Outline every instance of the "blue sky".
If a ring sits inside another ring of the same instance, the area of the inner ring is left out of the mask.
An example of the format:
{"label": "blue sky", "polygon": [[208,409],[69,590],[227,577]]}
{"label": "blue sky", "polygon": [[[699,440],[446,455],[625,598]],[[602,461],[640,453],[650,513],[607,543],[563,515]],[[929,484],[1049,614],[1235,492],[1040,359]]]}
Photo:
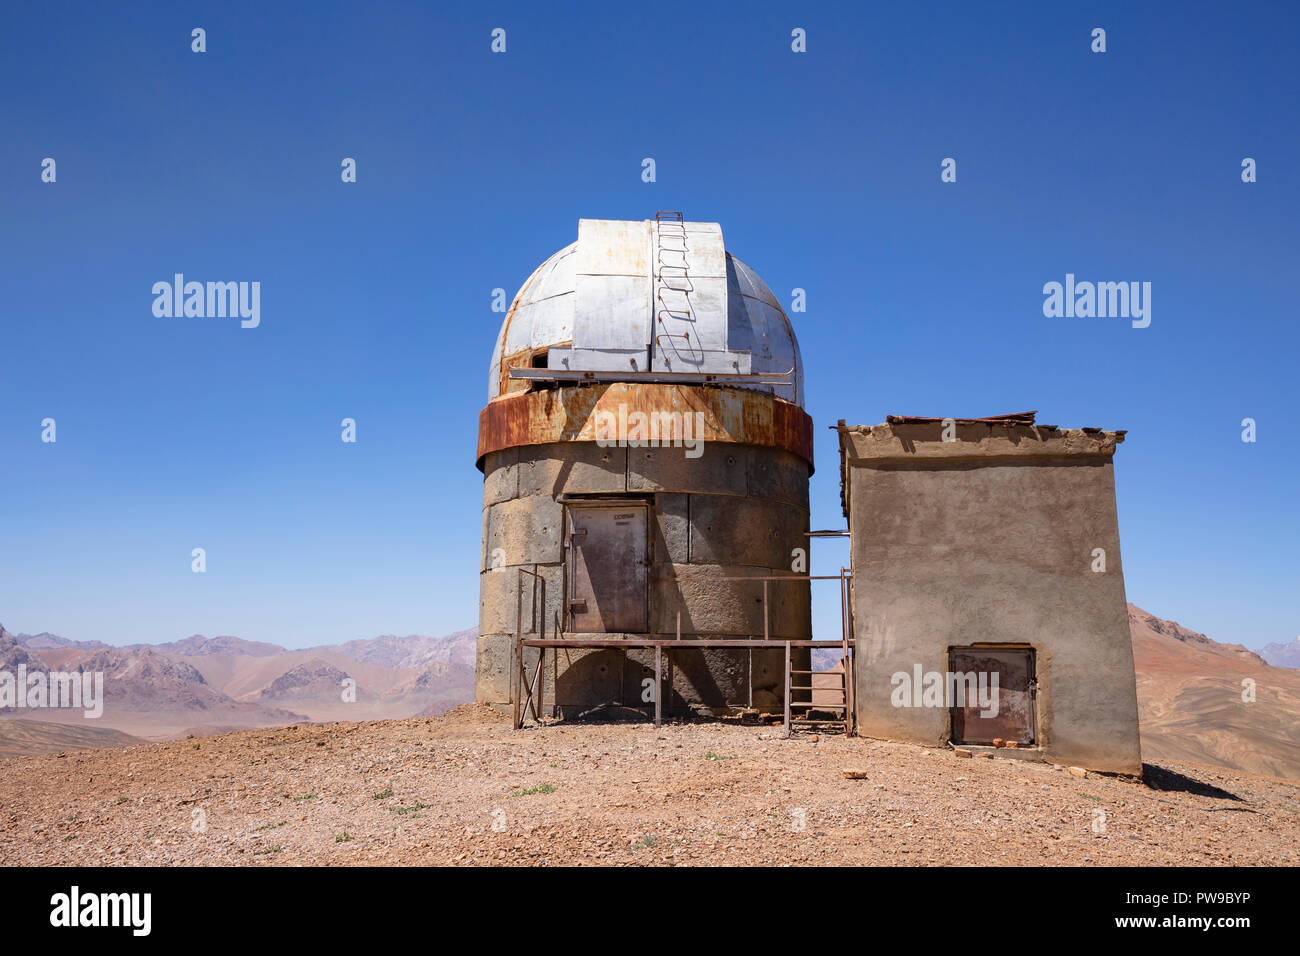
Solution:
{"label": "blue sky", "polygon": [[[490,311],[492,288],[515,290],[542,259],[574,240],[579,217],[644,219],[665,208],[722,225],[729,249],[756,269],[781,299],[804,287],[809,311],[796,315],[816,436],[813,526],[840,527],[833,422],[876,423],[891,413],[965,417],[1036,408],[1045,423],[1129,429],[1115,462],[1128,599],[1218,639],[1256,646],[1300,635],[1296,504],[1297,188],[1300,9],[1293,4],[805,4],[463,5],[294,3],[8,5],[0,23],[0,462],[0,620],[8,629],[128,643],[221,633],[297,646],[391,633],[440,634],[476,623],[481,491],[473,450],[499,314]],[[179,271],[194,279],[260,281],[262,323],[153,316],[151,286]],[[1152,282],[1152,322],[1044,318],[1042,286],[1069,273],[1088,280]],[[842,543],[818,544],[813,571],[832,572],[848,555]],[[834,590],[817,603],[817,625],[839,634]],[[341,158],[357,159],[358,182],[340,183]],[[207,574],[190,573],[191,548],[206,548]],[[957,183],[940,183],[942,158],[957,159]],[[339,441],[342,418],[357,420],[357,444]],[[1242,158],[1258,160],[1258,183],[1241,182]],[[1090,52],[1092,28],[1107,29],[1107,53]],[[207,30],[207,53],[191,53],[191,28]],[[489,51],[494,27],[507,30],[507,53]],[[57,182],[41,183],[42,158],[57,160]],[[656,159],[657,183],[641,182],[642,158]],[[807,53],[790,51],[793,28],[807,30]],[[57,443],[40,442],[44,418],[57,420]],[[1241,441],[1244,417],[1257,420],[1257,442]]]}

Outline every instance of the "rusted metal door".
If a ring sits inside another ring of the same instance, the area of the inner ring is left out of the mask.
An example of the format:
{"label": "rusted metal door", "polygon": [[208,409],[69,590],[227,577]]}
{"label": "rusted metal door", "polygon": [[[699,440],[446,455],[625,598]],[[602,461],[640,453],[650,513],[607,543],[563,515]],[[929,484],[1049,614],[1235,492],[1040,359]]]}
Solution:
{"label": "rusted metal door", "polygon": [[569,577],[569,630],[579,633],[646,632],[647,626],[648,508],[643,501],[612,501],[568,505]]}
{"label": "rusted metal door", "polygon": [[989,745],[997,738],[1026,745],[1035,743],[1035,703],[1036,687],[1033,650],[1028,648],[956,647],[949,650],[949,685],[951,689],[952,742]]}

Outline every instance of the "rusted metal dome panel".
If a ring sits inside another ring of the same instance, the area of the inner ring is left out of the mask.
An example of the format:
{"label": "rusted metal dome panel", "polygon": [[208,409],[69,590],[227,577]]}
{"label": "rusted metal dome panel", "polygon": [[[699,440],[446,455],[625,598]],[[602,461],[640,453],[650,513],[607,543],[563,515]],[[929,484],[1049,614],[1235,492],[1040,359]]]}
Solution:
{"label": "rusted metal dome panel", "polygon": [[660,219],[643,221],[579,220],[578,240],[542,263],[515,296],[498,337],[489,376],[489,398],[528,388],[526,383],[509,379],[511,366],[600,373],[603,380],[617,380],[620,374],[664,373],[709,376],[720,385],[730,376],[792,373],[789,385],[736,382],[735,386],[767,392],[803,406],[802,364],[794,331],[778,300],[753,270],[725,250],[720,224]]}

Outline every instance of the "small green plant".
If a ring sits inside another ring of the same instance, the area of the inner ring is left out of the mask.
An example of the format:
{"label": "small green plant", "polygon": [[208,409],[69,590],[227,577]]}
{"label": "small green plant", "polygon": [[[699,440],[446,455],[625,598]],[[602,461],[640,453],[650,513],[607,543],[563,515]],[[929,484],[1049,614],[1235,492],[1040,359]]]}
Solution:
{"label": "small green plant", "polygon": [[295,803],[304,801],[316,798],[317,794],[315,792],[292,798]]}
{"label": "small green plant", "polygon": [[431,805],[418,802],[408,807],[395,807],[389,809],[400,815],[408,815],[417,811],[430,808]]}
{"label": "small green plant", "polygon": [[1088,799],[1100,802],[1101,798],[1087,793],[1079,792],[1079,795]]}
{"label": "small green plant", "polygon": [[114,800],[115,805],[119,805],[128,801],[129,798],[122,796],[118,796],[115,801]]}
{"label": "small green plant", "polygon": [[192,749],[197,750],[199,750],[201,746],[200,743],[195,742],[192,746]]}
{"label": "small green plant", "polygon": [[393,796],[393,792],[390,788],[386,790],[372,793],[372,799],[381,800],[389,798]]}
{"label": "small green plant", "polygon": [[336,843],[341,843],[348,842],[353,838],[346,832],[336,835],[335,839]]}
{"label": "small green plant", "polygon": [[279,845],[273,845],[271,847],[254,851],[254,855],[268,855],[277,854],[283,851],[283,847]]}
{"label": "small green plant", "polygon": [[275,829],[286,825],[287,821],[280,821],[278,822],[265,824],[257,828],[260,831]]}
{"label": "small green plant", "polygon": [[528,789],[520,790],[513,792],[510,796],[515,797],[539,794],[549,794],[555,792],[557,788],[549,783],[545,783]]}
{"label": "small green plant", "polygon": [[638,843],[635,844],[636,848],[652,848],[658,845],[660,841],[659,838],[653,835],[643,835]]}
{"label": "small green plant", "polygon": [[705,759],[717,761],[731,759],[730,757],[716,754],[712,752],[708,752],[704,755]]}

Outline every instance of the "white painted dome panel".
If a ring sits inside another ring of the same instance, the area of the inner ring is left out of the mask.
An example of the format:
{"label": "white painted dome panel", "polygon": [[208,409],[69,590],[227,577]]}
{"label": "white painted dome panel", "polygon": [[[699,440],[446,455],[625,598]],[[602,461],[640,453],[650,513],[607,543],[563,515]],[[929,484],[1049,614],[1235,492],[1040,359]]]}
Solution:
{"label": "white painted dome panel", "polygon": [[548,367],[611,373],[626,371],[700,372],[714,375],[794,372],[792,386],[739,383],[735,386],[766,391],[803,405],[802,365],[795,333],[777,298],[751,268],[725,251],[718,223],[591,220],[579,221],[579,239],[544,262],[517,293],[498,336],[489,377],[489,396],[501,394],[503,361],[515,366],[532,364],[536,351],[548,349]]}

